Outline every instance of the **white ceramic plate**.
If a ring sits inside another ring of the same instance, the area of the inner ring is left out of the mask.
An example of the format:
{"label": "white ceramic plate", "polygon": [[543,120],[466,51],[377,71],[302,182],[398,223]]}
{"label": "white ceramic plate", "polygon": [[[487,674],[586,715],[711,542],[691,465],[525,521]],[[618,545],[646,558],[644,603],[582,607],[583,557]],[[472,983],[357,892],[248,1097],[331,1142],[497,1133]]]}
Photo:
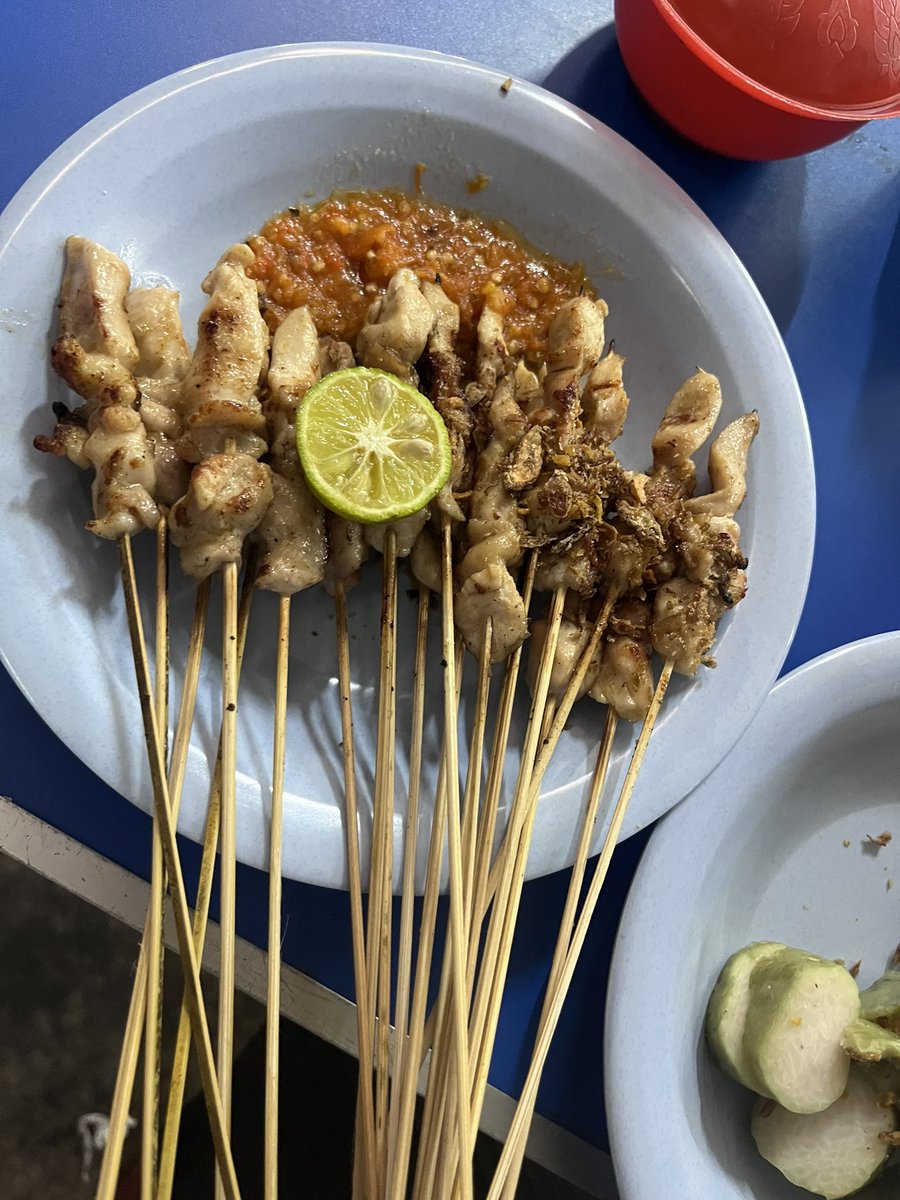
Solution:
{"label": "white ceramic plate", "polygon": [[[799,1200],[809,1194],[791,1185],[757,1154],[748,1128],[752,1095],[719,1072],[703,1042],[702,1025],[708,995],[727,956],[752,940],[780,941],[852,963],[861,958],[860,987],[881,975],[900,938],[900,632],[851,643],[798,669],[778,683],[739,743],[695,793],[664,820],[651,838],[633,883],[619,931],[608,996],[605,1057],[606,1103],[612,1151],[622,1199],[709,1197],[720,1200]],[[862,1194],[872,1200],[897,1196],[897,1170]],[[895,834],[892,843],[878,850],[865,842],[886,830]]]}
{"label": "white ceramic plate", "polygon": [[[813,479],[807,427],[795,380],[780,338],[755,288],[722,238],[674,184],[633,148],[593,120],[535,86],[517,82],[504,96],[498,72],[426,52],[375,46],[309,45],[253,51],[202,65],[152,85],[99,116],[58,150],[26,184],[0,219],[0,411],[3,427],[0,464],[9,499],[0,515],[0,545],[6,565],[0,609],[0,645],[6,665],[44,719],[91,768],[128,798],[148,809],[150,801],[113,550],[82,533],[88,482],[66,464],[46,460],[31,449],[32,434],[51,427],[50,402],[64,393],[46,365],[66,234],[79,231],[123,254],[138,282],[165,281],[181,289],[189,329],[201,308],[200,280],[226,245],[251,233],[275,210],[344,187],[410,185],[415,162],[427,163],[427,189],[444,202],[473,204],[464,182],[479,170],[492,176],[477,207],[509,219],[542,248],[583,261],[612,307],[607,331],[626,356],[632,407],[621,451],[631,465],[647,465],[650,435],[671,393],[698,363],[721,376],[726,398],[723,420],[756,406],[762,419],[742,522],[752,562],[751,592],[734,620],[723,621],[718,670],[674,686],[624,832],[631,833],[672,806],[710,771],[739,736],[777,676],[800,613],[810,565],[814,518]],[[333,618],[325,596],[311,593],[295,602],[285,821],[285,871],[291,877],[339,887],[344,880]],[[274,603],[263,595],[256,607],[242,690],[237,849],[244,862],[264,865],[274,663]],[[584,705],[559,749],[541,803],[529,873],[542,874],[570,862],[579,806],[600,726],[600,710]],[[357,730],[364,785],[372,773],[379,571],[371,565],[365,586],[351,596]],[[216,737],[217,652],[209,653],[180,826],[197,838],[205,811],[207,759]],[[408,730],[413,609],[404,597],[397,729]],[[176,676],[189,619],[190,588],[175,580],[173,646]],[[430,706],[423,824],[427,824],[440,724],[438,702]],[[398,855],[405,783],[405,749],[398,748]],[[610,777],[617,780],[629,740],[623,733]],[[152,538],[136,543],[148,568]]]}

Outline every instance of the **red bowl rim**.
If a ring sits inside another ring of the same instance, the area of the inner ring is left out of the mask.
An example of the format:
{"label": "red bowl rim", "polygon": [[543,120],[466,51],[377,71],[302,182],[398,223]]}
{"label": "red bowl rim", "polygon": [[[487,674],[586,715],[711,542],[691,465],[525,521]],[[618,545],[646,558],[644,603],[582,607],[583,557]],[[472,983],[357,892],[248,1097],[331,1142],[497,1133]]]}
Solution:
{"label": "red bowl rim", "polygon": [[856,121],[891,117],[900,113],[900,92],[873,104],[818,106],[790,98],[761,84],[731,64],[698,35],[674,7],[670,0],[651,0],[672,30],[691,52],[723,78],[751,96],[788,113],[826,120]]}

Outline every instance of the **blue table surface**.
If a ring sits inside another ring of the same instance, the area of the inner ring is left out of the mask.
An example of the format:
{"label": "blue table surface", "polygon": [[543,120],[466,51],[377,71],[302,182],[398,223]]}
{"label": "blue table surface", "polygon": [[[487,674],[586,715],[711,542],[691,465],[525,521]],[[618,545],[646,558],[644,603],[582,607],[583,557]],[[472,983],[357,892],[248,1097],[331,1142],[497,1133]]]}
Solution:
{"label": "blue table surface", "polygon": [[[818,534],[809,596],[785,670],[847,641],[895,628],[896,618],[896,523],[900,515],[900,403],[900,229],[900,122],[875,122],[835,145],[804,158],[772,164],[739,164],[696,149],[664,128],[646,108],[628,79],[617,49],[608,1],[465,0],[455,5],[420,5],[413,1],[332,0],[325,6],[244,0],[82,0],[79,5],[41,0],[29,5],[5,4],[0,54],[1,139],[0,208],[50,152],[87,120],[138,87],[195,62],[257,46],[299,41],[365,40],[417,46],[462,55],[542,84],[610,125],[667,171],[709,215],[743,260],[775,317],[799,377],[811,426],[818,482]],[[149,872],[149,820],[85,769],[34,713],[0,669],[0,793],[145,879]],[[648,834],[628,840],[617,853],[546,1070],[538,1108],[544,1115],[600,1147],[607,1146],[602,1087],[602,1018],[609,962],[624,897]],[[560,872],[526,886],[511,972],[491,1081],[515,1095],[523,1079],[567,880]],[[340,892],[287,883],[284,960],[346,996],[353,996],[346,897]],[[260,944],[265,940],[266,879],[258,871],[239,870],[239,934]],[[198,848],[182,844],[188,885],[196,878]]]}

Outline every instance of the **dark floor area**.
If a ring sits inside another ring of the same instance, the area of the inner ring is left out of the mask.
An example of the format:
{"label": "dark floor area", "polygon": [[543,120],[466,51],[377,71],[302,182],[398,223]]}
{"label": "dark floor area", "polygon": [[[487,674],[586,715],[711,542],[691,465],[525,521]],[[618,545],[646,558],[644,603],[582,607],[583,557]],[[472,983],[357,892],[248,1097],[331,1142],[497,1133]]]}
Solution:
{"label": "dark floor area", "polygon": [[[0,1162],[3,1168],[2,1200],[89,1200],[96,1182],[97,1156],[84,1181],[78,1121],[83,1114],[108,1112],[125,1020],[139,935],[0,852],[0,963]],[[350,1196],[350,1162],[357,1068],[355,1060],[292,1024],[282,1024],[281,1168],[282,1194],[341,1200]],[[253,1000],[238,996],[236,1004],[235,1130],[234,1151],[244,1200],[261,1197],[264,1009]],[[185,1110],[175,1191],[177,1200],[211,1195],[212,1153],[195,1081],[188,1086],[195,1097]],[[523,1200],[582,1200],[584,1194],[529,1163],[518,1188]],[[171,1044],[180,995],[180,969],[172,955],[167,956],[165,1044]],[[499,1150],[493,1140],[480,1138],[476,1156],[476,1197],[485,1195]],[[126,1161],[120,1196],[136,1198],[134,1171],[139,1139],[133,1132],[126,1145]],[[131,1112],[140,1118],[140,1102],[136,1095]],[[215,981],[206,980],[212,996]]]}

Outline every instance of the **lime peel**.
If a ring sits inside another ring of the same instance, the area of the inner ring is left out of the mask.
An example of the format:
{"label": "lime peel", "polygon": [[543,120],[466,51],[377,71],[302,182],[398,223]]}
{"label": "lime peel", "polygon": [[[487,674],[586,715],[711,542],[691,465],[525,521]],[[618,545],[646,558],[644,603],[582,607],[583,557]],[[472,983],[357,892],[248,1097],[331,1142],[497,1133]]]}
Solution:
{"label": "lime peel", "polygon": [[327,375],[308,392],[298,408],[296,423],[297,452],[311,491],[323,505],[346,519],[371,524],[396,521],[421,510],[436,496],[449,477],[452,454],[445,424],[428,398],[407,383],[377,368],[353,367]]}

